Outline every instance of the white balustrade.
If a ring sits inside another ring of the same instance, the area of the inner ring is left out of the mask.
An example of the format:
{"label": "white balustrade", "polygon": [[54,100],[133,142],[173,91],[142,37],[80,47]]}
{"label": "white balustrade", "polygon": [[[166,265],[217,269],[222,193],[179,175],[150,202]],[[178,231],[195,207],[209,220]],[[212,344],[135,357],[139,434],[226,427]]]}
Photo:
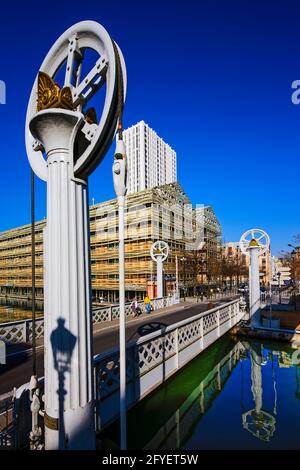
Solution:
{"label": "white balustrade", "polygon": [[[127,343],[127,406],[131,406],[141,399],[162,383],[174,373],[229,330],[243,318],[246,313],[239,308],[239,299],[228,303],[153,332],[135,342]],[[96,398],[98,404],[97,421],[97,430],[104,426],[116,418],[118,411],[119,367],[119,353],[117,348],[109,352],[105,352],[94,357]],[[155,304],[160,306],[162,300],[169,301],[165,299],[157,299]]]}
{"label": "white balustrade", "polygon": [[[20,321],[0,323],[0,339],[6,342],[11,343],[30,342],[32,339],[32,320],[18,320]],[[119,318],[119,305],[107,306],[93,310],[93,324],[115,320]],[[154,310],[174,305],[178,303],[177,299],[173,296],[169,297],[154,299],[151,302]],[[44,334],[44,318],[42,317],[36,319],[36,338],[41,338]],[[128,318],[132,313],[130,302],[125,304],[125,313]],[[145,307],[143,301],[139,301],[138,304],[143,314],[145,311]]]}
{"label": "white balustrade", "polygon": [[[132,406],[152,391],[177,371],[229,330],[245,316],[245,312],[239,308],[239,299],[236,300],[168,326],[142,337],[138,341],[127,343],[127,406]],[[114,349],[94,356],[94,368],[96,411],[96,430],[98,431],[115,419],[118,415],[119,383],[119,349]],[[25,418],[26,412],[30,412],[28,396],[29,390],[29,384],[25,384],[16,391],[16,398],[11,412],[19,416],[21,409],[23,417],[19,427],[23,432],[13,434],[14,428],[13,424],[6,430],[0,430],[0,444],[6,447],[10,445],[19,447],[19,441],[23,439],[26,433],[29,421]],[[96,317],[97,321],[106,321],[109,317],[118,313],[115,307],[104,307],[100,309],[101,315]],[[152,301],[154,308],[159,308],[163,302],[169,302],[169,298]],[[26,328],[30,332],[31,322]],[[21,324],[25,322],[14,322]],[[42,322],[42,318],[37,321]],[[41,387],[43,382],[41,378]]]}

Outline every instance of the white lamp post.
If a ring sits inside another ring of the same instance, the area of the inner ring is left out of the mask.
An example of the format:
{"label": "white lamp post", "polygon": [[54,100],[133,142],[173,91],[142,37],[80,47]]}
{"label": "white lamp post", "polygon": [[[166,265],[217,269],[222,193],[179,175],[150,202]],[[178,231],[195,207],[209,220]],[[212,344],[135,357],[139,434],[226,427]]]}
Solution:
{"label": "white lamp post", "polygon": [[163,241],[157,241],[152,244],[150,254],[151,252],[151,259],[157,263],[157,297],[162,299],[163,295],[163,263],[166,259],[169,253],[169,247],[167,243]]}
{"label": "white lamp post", "polygon": [[119,226],[119,311],[119,327],[120,363],[120,441],[122,450],[126,450],[126,363],[126,331],[125,300],[125,263],[124,240],[124,216],[125,196],[127,188],[127,178],[126,153],[124,141],[119,137],[117,143],[112,170],[113,172],[114,187],[118,200]]}
{"label": "white lamp post", "polygon": [[175,283],[176,287],[175,288],[176,292],[176,296],[179,297],[179,282],[178,265],[178,255],[176,255],[175,261],[176,277],[176,285]]}
{"label": "white lamp post", "polygon": [[249,277],[249,296],[250,312],[251,324],[254,326],[260,325],[260,290],[259,267],[259,256],[265,253],[269,249],[270,243],[269,236],[262,229],[251,229],[243,234],[239,243],[241,251],[248,256],[250,256]]}
{"label": "white lamp post", "polygon": [[[125,66],[120,52],[105,29],[97,22],[85,21],[76,24],[67,30],[53,45],[42,64],[30,97],[26,120],[26,144],[28,157],[33,170],[39,177],[47,182],[47,223],[44,233],[44,262],[45,332],[44,336],[45,354],[45,449],[95,449],[94,408],[92,362],[92,322],[88,196],[88,177],[101,161],[112,142],[117,128],[119,103],[118,92],[120,81],[117,72],[117,63],[121,61],[122,76],[125,88]],[[89,101],[106,83],[106,92],[101,119],[97,119],[96,110],[86,108]],[[86,77],[80,77],[86,48],[94,49],[98,58]],[[61,87],[55,83],[55,76],[65,67],[64,82]]]}

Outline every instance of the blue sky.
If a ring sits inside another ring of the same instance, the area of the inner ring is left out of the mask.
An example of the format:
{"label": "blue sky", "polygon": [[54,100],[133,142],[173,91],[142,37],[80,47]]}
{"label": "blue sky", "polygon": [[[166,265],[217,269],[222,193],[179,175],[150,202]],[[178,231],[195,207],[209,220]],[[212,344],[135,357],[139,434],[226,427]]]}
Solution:
{"label": "blue sky", "polygon": [[[8,2],[1,10],[0,79],[7,83],[7,105],[0,105],[0,151],[2,175],[0,189],[1,206],[0,231],[30,222],[30,171],[24,146],[24,126],[27,103],[34,78],[45,55],[54,41],[68,27],[79,20],[92,19],[102,23],[121,47],[126,60],[128,76],[128,91],[124,119],[125,128],[142,119],[178,152],[178,179],[194,204],[208,204],[213,206],[222,225],[224,241],[238,240],[242,232],[252,227],[261,227],[269,233],[274,252],[285,249],[295,234],[300,232],[299,201],[300,107],[291,103],[291,83],[300,77],[300,53],[299,2],[286,0],[217,0],[153,1],[149,4],[129,0],[109,2],[52,1],[50,5],[29,0],[21,3]],[[90,198],[98,202],[114,197],[111,173],[112,149],[90,179]],[[45,183],[37,182],[37,220],[45,216]]]}

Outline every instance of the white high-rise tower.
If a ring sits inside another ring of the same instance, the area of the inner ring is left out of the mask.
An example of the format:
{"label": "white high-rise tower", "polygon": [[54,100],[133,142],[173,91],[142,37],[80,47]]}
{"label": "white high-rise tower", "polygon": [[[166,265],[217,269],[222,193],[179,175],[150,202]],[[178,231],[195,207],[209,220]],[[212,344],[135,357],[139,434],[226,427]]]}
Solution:
{"label": "white high-rise tower", "polygon": [[136,192],[170,183],[175,182],[177,178],[176,163],[176,152],[158,136],[156,132],[149,127],[143,120],[123,131],[123,138],[125,142],[128,165],[128,187],[127,194]]}

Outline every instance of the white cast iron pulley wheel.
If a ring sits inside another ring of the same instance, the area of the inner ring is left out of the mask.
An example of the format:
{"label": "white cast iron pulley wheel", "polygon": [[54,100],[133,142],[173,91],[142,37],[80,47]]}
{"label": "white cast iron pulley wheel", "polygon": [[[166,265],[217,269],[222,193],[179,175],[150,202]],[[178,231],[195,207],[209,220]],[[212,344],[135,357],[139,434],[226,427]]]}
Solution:
{"label": "white cast iron pulley wheel", "polygon": [[[124,60],[121,51],[111,38],[106,30],[99,23],[92,21],[84,21],[74,25],[64,32],[54,44],[39,69],[49,75],[54,81],[59,77],[64,76],[64,82],[59,84],[61,88],[67,85],[71,90],[75,111],[85,113],[89,107],[89,102],[96,94],[105,92],[102,109],[96,109],[97,120],[95,124],[86,122],[77,134],[74,149],[74,175],[80,177],[86,177],[94,170],[104,157],[114,138],[118,123],[118,111],[120,103],[119,87],[122,87],[122,95],[124,103],[126,91],[126,72]],[[40,143],[35,140],[30,131],[29,126],[30,121],[37,113],[37,75],[32,90],[27,110],[25,134],[27,154],[32,168],[41,179],[46,180],[47,175],[44,151]],[[97,58],[96,61],[86,67],[85,58],[90,49]],[[87,68],[88,72],[83,73],[83,68]]]}
{"label": "white cast iron pulley wheel", "polygon": [[241,250],[243,254],[249,255],[249,251],[248,248],[251,241],[254,240],[257,242],[260,249],[260,255],[266,253],[270,246],[270,240],[268,234],[264,231],[260,229],[251,229],[247,231],[246,231],[241,237],[239,244]]}
{"label": "white cast iron pulley wheel", "polygon": [[169,247],[167,243],[163,241],[157,241],[153,243],[151,247],[151,258],[155,261],[157,262],[158,258],[161,258],[161,261],[165,261],[168,256],[169,252]]}

